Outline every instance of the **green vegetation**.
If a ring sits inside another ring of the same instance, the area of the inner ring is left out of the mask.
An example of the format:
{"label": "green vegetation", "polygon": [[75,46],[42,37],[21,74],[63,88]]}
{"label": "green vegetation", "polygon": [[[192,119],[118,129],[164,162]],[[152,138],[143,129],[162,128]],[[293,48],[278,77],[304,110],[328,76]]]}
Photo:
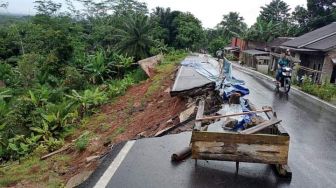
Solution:
{"label": "green vegetation", "polygon": [[75,148],[80,151],[84,151],[86,148],[89,142],[90,137],[90,133],[87,131],[85,132],[80,136],[78,138],[75,142]]}
{"label": "green vegetation", "polygon": [[320,98],[327,101],[331,101],[336,98],[336,88],[334,85],[327,82],[324,83],[320,85],[315,84],[307,80],[306,79],[302,85],[301,85],[300,89],[305,92],[311,94]]}
{"label": "green vegetation", "polygon": [[[136,63],[140,59],[161,53],[165,54],[165,59],[157,70],[161,75],[153,78],[153,83],[146,93],[146,97],[153,95],[161,86],[163,75],[167,76],[176,67],[170,62],[176,62],[185,56],[185,51],[196,51],[205,49],[212,53],[229,44],[232,37],[238,37],[265,42],[269,41],[278,36],[295,36],[328,24],[336,20],[336,9],[332,0],[322,0],[317,4],[312,0],[307,0],[307,9],[303,7],[297,7],[293,13],[289,13],[289,6],[281,0],[273,0],[262,8],[256,23],[248,29],[243,19],[237,12],[226,13],[215,29],[203,29],[200,20],[190,13],[172,10],[159,7],[150,12],[145,4],[134,0],[106,0],[99,3],[87,0],[66,1],[65,5],[51,0],[35,0],[36,16],[1,16],[0,21],[0,162],[21,159],[41,148],[47,152],[51,152],[60,148],[74,132],[84,124],[88,117],[97,111],[98,107],[125,93],[130,86],[144,80],[146,76]],[[328,100],[335,96],[334,87],[329,85],[313,86],[307,83],[302,86],[303,90]],[[83,135],[77,139],[75,146],[79,151],[86,148],[89,137]],[[8,3],[4,1],[0,1],[0,9],[7,9]],[[72,2],[80,3],[83,9],[76,9]],[[121,126],[116,130],[116,134],[123,132],[125,127]]]}
{"label": "green vegetation", "polygon": [[179,51],[174,51],[167,55],[166,55],[163,61],[160,65],[156,67],[156,71],[159,73],[153,77],[155,78],[152,78],[153,81],[151,85],[148,89],[145,95],[146,98],[148,98],[152,96],[155,92],[159,90],[162,85],[164,79],[171,74],[176,67],[176,64],[183,60],[184,57],[185,59],[186,53],[187,52]]}
{"label": "green vegetation", "polygon": [[317,2],[316,0],[307,0],[307,8],[302,6],[298,6],[291,12],[288,4],[282,0],[273,0],[268,4],[261,7],[261,10],[256,22],[249,29],[244,22],[244,18],[240,16],[238,12],[230,12],[224,15],[222,21],[213,29],[207,29],[206,34],[207,48],[211,54],[215,55],[216,51],[230,44],[232,37],[238,37],[252,41],[265,42],[269,42],[278,37],[294,37],[324,26],[336,21],[336,7],[333,0],[321,0]]}
{"label": "green vegetation", "polygon": [[[178,48],[198,50],[204,34],[200,21],[191,14],[160,8],[156,9],[165,12],[164,16],[156,11],[150,14],[145,4],[136,1],[116,0],[108,0],[98,4],[93,1],[76,0],[76,4],[81,2],[83,9],[77,10],[70,0],[63,4],[58,3],[48,0],[35,0],[36,16],[16,17],[5,16],[0,20],[0,162],[24,158],[38,148],[44,148],[46,152],[52,152],[63,146],[67,139],[81,127],[85,119],[95,113],[100,105],[104,104],[125,93],[130,86],[146,79],[146,75],[135,62],[141,59],[160,53],[169,53],[168,58],[181,57]],[[75,146],[79,150],[85,150],[89,137],[81,135],[76,141]],[[8,4],[3,2],[0,8],[6,8]]]}
{"label": "green vegetation", "polygon": [[[29,181],[31,186],[38,186],[36,185],[47,187],[64,187],[64,184],[60,178],[61,174],[65,173],[70,165],[71,156],[64,155],[54,156],[50,158],[51,164],[49,164],[49,161],[42,161],[38,156],[34,156],[26,158],[20,161],[20,163],[16,162],[7,163],[6,166],[1,166],[0,173],[0,187],[4,187],[14,185],[19,182],[23,180]],[[52,170],[49,169],[52,168]]]}

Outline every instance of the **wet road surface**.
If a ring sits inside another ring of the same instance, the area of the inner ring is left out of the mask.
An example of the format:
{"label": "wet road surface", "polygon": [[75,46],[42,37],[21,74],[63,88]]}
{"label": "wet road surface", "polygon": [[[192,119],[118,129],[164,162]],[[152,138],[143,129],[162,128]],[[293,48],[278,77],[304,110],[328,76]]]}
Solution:
{"label": "wet road surface", "polygon": [[[336,110],[301,94],[293,90],[287,95],[280,93],[275,93],[273,84],[268,81],[257,79],[241,71],[234,70],[233,75],[239,79],[245,80],[247,86],[250,90],[250,94],[247,98],[251,100],[258,108],[265,105],[272,106],[277,113],[279,118],[283,120],[282,124],[288,132],[290,136],[289,164],[293,174],[291,181],[277,177],[270,166],[262,164],[240,163],[239,174],[235,175],[235,163],[231,162],[211,161],[199,161],[196,167],[194,160],[189,159],[179,164],[170,163],[170,157],[172,153],[188,145],[190,140],[190,133],[185,133],[158,138],[144,139],[136,141],[108,183],[107,187],[125,188],[142,187],[146,188],[185,187],[313,187],[336,187]],[[92,177],[81,187],[93,187],[96,181],[106,168],[109,161],[105,162],[105,167],[98,169]],[[121,149],[115,149],[106,160],[112,160],[114,155]]]}
{"label": "wet road surface", "polygon": [[292,89],[288,95],[274,92],[274,85],[268,81],[255,78],[243,72],[235,70],[232,74],[237,77],[246,81],[246,86],[250,89],[251,95],[246,98],[250,99],[256,106],[271,105],[277,113],[279,118],[283,120],[282,124],[290,135],[289,164],[293,173],[293,177],[290,185],[294,187],[336,187],[336,110],[329,107]]}

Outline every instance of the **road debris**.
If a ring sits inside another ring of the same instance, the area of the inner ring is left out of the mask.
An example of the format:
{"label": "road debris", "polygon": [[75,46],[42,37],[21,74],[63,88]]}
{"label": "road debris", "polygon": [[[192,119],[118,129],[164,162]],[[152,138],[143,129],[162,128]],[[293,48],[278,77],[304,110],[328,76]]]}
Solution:
{"label": "road debris", "polygon": [[172,161],[177,162],[187,159],[190,155],[191,157],[191,146],[187,147],[186,147],[179,151],[172,154],[171,159]]}
{"label": "road debris", "polygon": [[[186,148],[172,155],[172,160],[183,160],[187,154],[192,153],[192,157],[197,162],[198,159],[207,160],[216,160],[235,161],[238,174],[239,162],[247,162],[273,164],[277,164],[279,172],[287,168],[288,153],[289,147],[289,135],[281,134],[282,129],[280,125],[281,120],[277,119],[275,115],[267,115],[268,113],[273,112],[273,108],[265,106],[261,109],[256,109],[252,103],[243,97],[249,94],[249,89],[243,86],[244,82],[233,77],[232,72],[232,64],[224,58],[223,65],[216,61],[203,55],[187,57],[181,64],[171,91],[171,96],[178,96],[188,98],[188,102],[197,102],[197,109],[195,122],[192,134],[191,145],[192,148]],[[205,115],[205,111],[210,111],[216,108],[219,109],[213,114]],[[266,114],[269,120],[264,119],[263,115]],[[190,117],[191,110],[187,113]]]}
{"label": "road debris", "polygon": [[159,64],[160,64],[163,58],[163,56],[162,55],[158,55],[156,56],[150,57],[139,61],[138,63],[140,66],[150,78],[154,76],[155,67]]}
{"label": "road debris", "polygon": [[86,158],[86,162],[89,163],[96,160],[100,158],[100,156],[96,156],[98,155],[94,156],[91,156]]}

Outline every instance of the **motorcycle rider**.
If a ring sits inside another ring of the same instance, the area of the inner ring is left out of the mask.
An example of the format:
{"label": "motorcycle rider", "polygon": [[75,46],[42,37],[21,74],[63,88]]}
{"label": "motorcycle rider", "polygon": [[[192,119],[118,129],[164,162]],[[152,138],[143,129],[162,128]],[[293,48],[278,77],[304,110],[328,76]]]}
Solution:
{"label": "motorcycle rider", "polygon": [[280,55],[280,59],[278,61],[278,69],[276,75],[276,79],[279,83],[280,81],[280,79],[282,75],[282,68],[286,66],[289,66],[289,59],[286,57],[289,56],[289,52],[287,49],[286,53],[284,53]]}

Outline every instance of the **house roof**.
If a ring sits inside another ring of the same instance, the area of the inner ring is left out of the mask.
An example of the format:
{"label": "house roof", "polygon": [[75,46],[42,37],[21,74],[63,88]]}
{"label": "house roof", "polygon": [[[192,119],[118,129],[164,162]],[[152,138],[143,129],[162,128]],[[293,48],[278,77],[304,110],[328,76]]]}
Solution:
{"label": "house roof", "polygon": [[230,51],[235,51],[239,50],[239,47],[234,47],[228,46],[230,47],[226,47],[223,49]]}
{"label": "house roof", "polygon": [[322,51],[327,51],[331,49],[336,48],[336,22],[333,22],[333,23],[305,34],[292,40],[286,42],[282,44],[282,46],[293,47],[291,48],[302,49],[308,49]]}
{"label": "house roof", "polygon": [[268,52],[256,50],[246,50],[242,52],[245,53],[252,55],[267,55],[270,53]]}
{"label": "house roof", "polygon": [[295,39],[292,37],[278,37],[276,38],[272,41],[267,44],[268,47],[277,47],[286,42]]}

